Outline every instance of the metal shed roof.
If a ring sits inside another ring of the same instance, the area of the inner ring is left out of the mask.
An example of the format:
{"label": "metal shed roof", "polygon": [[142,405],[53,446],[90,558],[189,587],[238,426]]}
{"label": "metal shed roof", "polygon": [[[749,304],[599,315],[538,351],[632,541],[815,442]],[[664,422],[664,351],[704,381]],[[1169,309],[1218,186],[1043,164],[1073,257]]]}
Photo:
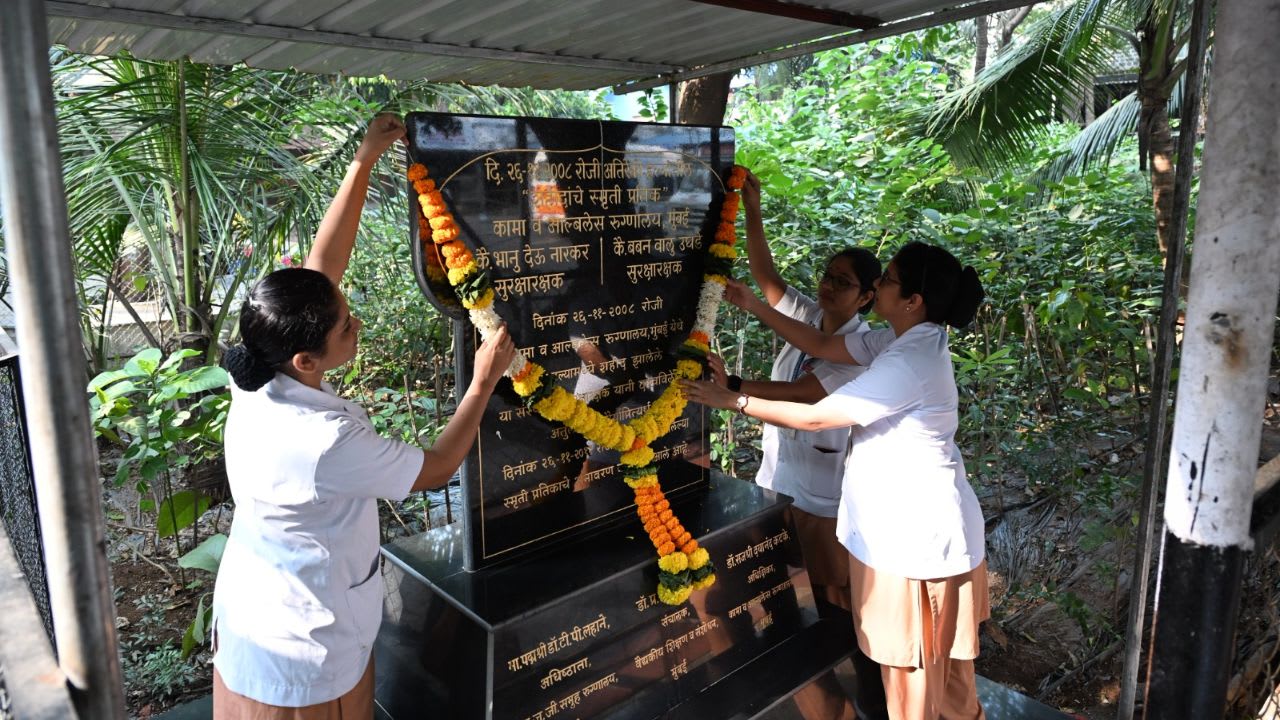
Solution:
{"label": "metal shed roof", "polygon": [[77,52],[108,55],[124,49],[144,59],[174,59],[184,56],[205,64],[245,64],[261,68],[491,85],[587,89],[609,86],[633,90],[881,37],[1028,4],[1035,0],[987,0],[980,2],[925,0],[821,0],[809,3],[758,0],[46,0],[50,40]]}

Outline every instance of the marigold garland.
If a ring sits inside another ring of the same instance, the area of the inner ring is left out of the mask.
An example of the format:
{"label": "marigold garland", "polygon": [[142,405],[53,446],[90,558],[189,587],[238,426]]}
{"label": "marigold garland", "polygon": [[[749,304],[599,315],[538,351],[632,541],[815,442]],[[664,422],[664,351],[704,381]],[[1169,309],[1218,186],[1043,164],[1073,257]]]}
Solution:
{"label": "marigold garland", "polygon": [[[651,443],[665,435],[688,404],[676,381],[671,382],[643,414],[624,424],[600,413],[553,382],[540,365],[527,359],[519,349],[506,372],[517,394],[544,418],[562,423],[596,444],[620,452],[625,483],[634,490],[637,514],[658,554],[659,578],[657,597],[667,605],[683,604],[693,591],[710,587],[715,581],[714,566],[706,549],[702,548],[674,514],[660,486]],[[424,164],[416,163],[409,166],[407,176],[419,198],[419,236],[432,241],[422,249],[428,257],[427,270],[434,280],[444,274],[485,339],[503,323],[492,308],[494,295],[487,273],[479,269],[470,250],[459,240],[460,230]],[[694,325],[678,352],[675,378],[700,378],[732,261],[737,257],[735,223],[746,173],[742,167],[732,166],[713,242],[707,249],[706,265]]]}

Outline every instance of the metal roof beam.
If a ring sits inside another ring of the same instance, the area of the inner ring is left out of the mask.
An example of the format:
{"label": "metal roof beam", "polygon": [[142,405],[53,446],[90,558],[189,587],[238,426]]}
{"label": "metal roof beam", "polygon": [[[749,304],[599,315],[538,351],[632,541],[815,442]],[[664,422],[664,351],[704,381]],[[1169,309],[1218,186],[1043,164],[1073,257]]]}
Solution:
{"label": "metal roof beam", "polygon": [[868,29],[795,45],[777,50],[706,65],[614,87],[614,94],[631,93],[728,71],[770,63],[789,58],[871,41],[918,30],[1039,3],[1044,0],[988,0],[961,7],[954,8],[887,24]]}
{"label": "metal roof beam", "polygon": [[835,25],[863,30],[882,25],[881,21],[873,17],[796,3],[777,0],[691,0],[696,2],[744,11],[753,12],[817,23]]}
{"label": "metal roof beam", "polygon": [[46,13],[51,16],[161,28],[173,30],[238,36],[257,39],[325,45],[381,51],[398,52],[483,60],[493,60],[616,71],[648,75],[673,73],[682,70],[681,66],[653,63],[476,47],[368,36],[233,21],[109,7],[94,6],[57,0],[46,0]]}

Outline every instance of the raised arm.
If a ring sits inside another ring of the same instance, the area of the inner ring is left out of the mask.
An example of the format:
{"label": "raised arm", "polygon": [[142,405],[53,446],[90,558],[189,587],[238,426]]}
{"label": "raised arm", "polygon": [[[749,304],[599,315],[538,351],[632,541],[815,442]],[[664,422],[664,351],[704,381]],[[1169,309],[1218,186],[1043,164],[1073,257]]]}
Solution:
{"label": "raised arm", "polygon": [[861,364],[848,352],[844,335],[829,335],[810,325],[780,313],[754,295],[748,287],[731,279],[726,286],[725,299],[740,308],[752,313],[789,343],[811,356],[841,364]]}
{"label": "raised arm", "polygon": [[366,199],[372,169],[383,152],[405,136],[405,128],[399,117],[392,114],[381,114],[373,119],[354,157],[338,190],[330,204],[317,231],[311,250],[305,261],[305,267],[322,272],[336,285],[340,283],[350,259],[362,210]]}
{"label": "raised arm", "polygon": [[761,192],[759,179],[748,170],[742,190],[742,195],[745,218],[749,269],[754,280],[770,306],[777,305],[785,295],[787,285],[777,270],[769,247],[764,232],[761,208]]}
{"label": "raised arm", "polygon": [[424,452],[424,460],[417,479],[412,487],[414,491],[437,488],[446,484],[460,466],[475,440],[485,408],[496,385],[514,357],[515,350],[513,341],[504,325],[477,349],[472,379],[454,414],[432,447]]}

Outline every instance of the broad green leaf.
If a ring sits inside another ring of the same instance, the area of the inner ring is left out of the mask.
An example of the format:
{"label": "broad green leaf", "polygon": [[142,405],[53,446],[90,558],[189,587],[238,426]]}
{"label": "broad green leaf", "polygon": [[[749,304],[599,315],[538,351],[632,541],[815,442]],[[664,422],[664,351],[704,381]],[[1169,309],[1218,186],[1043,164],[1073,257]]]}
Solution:
{"label": "broad green leaf", "polygon": [[161,503],[157,511],[156,527],[158,534],[162,537],[170,537],[176,535],[177,531],[184,529],[193,524],[198,516],[208,509],[210,502],[209,498],[194,491],[188,490],[176,493],[170,498]]}
{"label": "broad green leaf", "polygon": [[219,533],[204,540],[195,548],[181,557],[178,561],[179,567],[201,569],[216,575],[220,566],[221,559],[228,539],[226,535]]}
{"label": "broad green leaf", "polygon": [[156,348],[149,348],[139,353],[126,362],[123,371],[134,377],[153,374],[158,368],[162,355],[160,350]]}

